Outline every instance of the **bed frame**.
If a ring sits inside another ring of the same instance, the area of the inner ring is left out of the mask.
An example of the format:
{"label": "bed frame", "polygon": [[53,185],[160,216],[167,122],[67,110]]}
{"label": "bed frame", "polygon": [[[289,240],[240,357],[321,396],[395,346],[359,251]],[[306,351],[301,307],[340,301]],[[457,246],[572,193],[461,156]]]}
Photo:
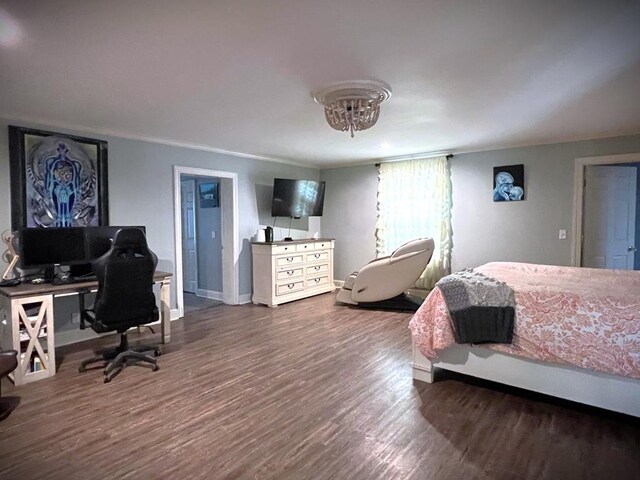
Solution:
{"label": "bed frame", "polygon": [[413,341],[413,379],[433,384],[435,369],[448,370],[565,399],[630,415],[640,418],[640,380],[605,374],[575,367],[546,363],[514,356],[484,348],[464,345],[455,345],[438,352],[438,358],[432,361],[423,356]]}

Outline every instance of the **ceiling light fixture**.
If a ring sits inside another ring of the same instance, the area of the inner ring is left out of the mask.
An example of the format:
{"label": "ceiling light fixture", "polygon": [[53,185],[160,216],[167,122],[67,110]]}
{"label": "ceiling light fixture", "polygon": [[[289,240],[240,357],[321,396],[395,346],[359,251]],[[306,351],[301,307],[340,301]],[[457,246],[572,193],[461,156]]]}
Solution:
{"label": "ceiling light fixture", "polygon": [[385,82],[361,80],[333,83],[317,91],[312,94],[315,101],[324,106],[325,117],[330,126],[336,130],[350,132],[352,139],[355,131],[366,130],[376,124],[380,111],[380,105],[391,97],[391,87]]}

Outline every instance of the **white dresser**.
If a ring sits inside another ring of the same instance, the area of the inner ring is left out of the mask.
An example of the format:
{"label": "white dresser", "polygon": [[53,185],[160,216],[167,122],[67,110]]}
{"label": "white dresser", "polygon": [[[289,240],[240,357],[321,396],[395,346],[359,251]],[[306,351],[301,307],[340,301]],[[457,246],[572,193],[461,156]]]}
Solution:
{"label": "white dresser", "polygon": [[253,294],[252,301],[256,304],[264,304],[271,307],[287,302],[335,290],[333,271],[333,259],[334,239],[309,239],[305,240],[284,241],[267,243],[261,242],[252,242],[253,272]]}

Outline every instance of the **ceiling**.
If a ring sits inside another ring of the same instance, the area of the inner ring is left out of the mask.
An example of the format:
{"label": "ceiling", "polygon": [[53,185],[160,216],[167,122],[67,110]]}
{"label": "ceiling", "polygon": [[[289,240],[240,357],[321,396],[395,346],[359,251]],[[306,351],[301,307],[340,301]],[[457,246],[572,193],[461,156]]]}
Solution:
{"label": "ceiling", "polygon": [[[13,120],[227,151],[323,167],[369,162],[373,159],[437,152],[458,152],[635,133],[640,133],[640,1],[422,0],[269,0],[180,0],[52,0],[0,1],[0,115]],[[331,82],[374,78],[390,83],[394,95],[382,106],[379,124],[354,136],[331,129],[324,119],[323,108],[314,102],[310,92]]]}

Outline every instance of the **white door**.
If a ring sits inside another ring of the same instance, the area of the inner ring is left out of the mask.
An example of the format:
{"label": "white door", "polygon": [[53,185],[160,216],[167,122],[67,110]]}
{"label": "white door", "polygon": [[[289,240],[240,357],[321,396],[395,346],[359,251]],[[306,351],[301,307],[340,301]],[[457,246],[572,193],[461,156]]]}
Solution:
{"label": "white door", "polygon": [[183,288],[185,292],[196,293],[197,285],[197,260],[196,227],[195,196],[196,189],[194,180],[181,181],[181,200],[182,222],[182,247],[183,279]]}
{"label": "white door", "polygon": [[633,270],[634,269],[637,173],[637,167],[597,166],[587,166],[585,170],[583,248],[582,265],[586,267],[605,268]]}

